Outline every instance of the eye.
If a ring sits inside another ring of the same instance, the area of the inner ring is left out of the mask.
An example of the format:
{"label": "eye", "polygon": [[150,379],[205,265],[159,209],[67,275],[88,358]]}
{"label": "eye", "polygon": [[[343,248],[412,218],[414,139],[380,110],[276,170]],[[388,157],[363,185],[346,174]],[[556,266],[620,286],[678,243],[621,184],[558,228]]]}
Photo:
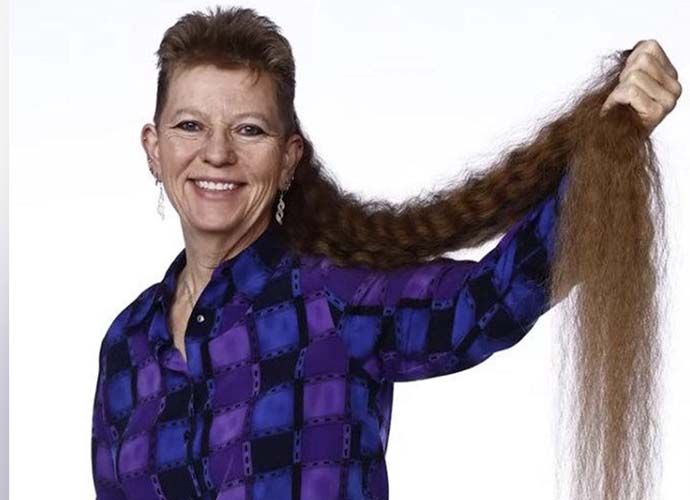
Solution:
{"label": "eye", "polygon": [[194,126],[198,126],[198,123],[194,121],[184,121],[175,126],[177,127],[175,128],[180,128],[185,131],[190,131],[188,132],[197,131],[192,128],[191,129],[185,126],[185,125],[190,124]]}
{"label": "eye", "polygon": [[246,124],[246,125],[241,125],[240,130],[244,130],[249,129],[250,131],[249,136],[255,136],[263,134],[264,132],[261,128],[255,125]]}

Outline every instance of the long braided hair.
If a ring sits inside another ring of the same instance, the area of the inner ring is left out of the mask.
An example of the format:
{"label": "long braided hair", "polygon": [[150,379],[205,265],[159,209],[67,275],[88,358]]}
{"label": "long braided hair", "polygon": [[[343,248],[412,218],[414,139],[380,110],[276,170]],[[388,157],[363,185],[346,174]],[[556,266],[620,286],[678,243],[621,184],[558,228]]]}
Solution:
{"label": "long braided hair", "polygon": [[300,124],[294,108],[295,64],[290,45],[275,23],[250,8],[217,7],[206,12],[192,11],[167,29],[157,52],[159,73],[154,123],[158,126],[173,72],[209,62],[220,67],[240,67],[273,77],[282,122],[287,132],[301,134],[305,146],[290,189],[284,197],[287,208],[283,221],[291,248],[297,251],[327,255],[336,265],[363,265],[381,269],[422,262],[462,248],[481,244],[504,232],[538,202],[555,190],[564,174],[570,177],[560,210],[550,288],[551,304],[562,303],[564,310],[560,339],[560,389],[569,401],[562,407],[572,436],[570,461],[574,482],[574,498],[593,500],[640,500],[651,498],[657,441],[658,371],[660,366],[659,283],[666,273],[665,210],[658,164],[650,137],[637,115],[629,106],[616,106],[600,118],[599,109],[616,84],[630,50],[614,52],[609,69],[591,80],[584,92],[526,142],[509,148],[484,170],[458,179],[457,183],[396,205],[384,200],[366,200],[341,188],[324,166]]}

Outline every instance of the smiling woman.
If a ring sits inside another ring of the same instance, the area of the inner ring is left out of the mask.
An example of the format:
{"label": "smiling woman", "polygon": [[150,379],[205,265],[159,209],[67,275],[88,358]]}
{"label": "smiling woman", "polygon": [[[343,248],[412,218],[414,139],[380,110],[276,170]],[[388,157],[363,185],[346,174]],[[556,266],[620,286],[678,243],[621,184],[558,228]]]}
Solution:
{"label": "smiling woman", "polygon": [[[158,125],[146,124],[142,131],[142,142],[149,156],[153,175],[162,181],[169,199],[180,217],[186,245],[191,262],[207,259],[232,256],[227,251],[229,246],[237,250],[256,238],[267,227],[271,214],[273,198],[278,187],[287,188],[301,155],[301,136],[297,133],[285,139],[272,78],[266,74],[254,73],[245,68],[222,68],[212,65],[198,65],[190,68],[177,67],[171,75],[165,103],[158,119]],[[227,239],[246,235],[242,242]],[[200,255],[214,250],[215,255]]]}
{"label": "smiling woman", "polygon": [[[576,480],[575,499],[643,499],[651,489],[650,459],[653,455],[658,348],[656,281],[664,262],[655,262],[654,243],[663,243],[663,209],[658,170],[646,123],[630,107],[614,106],[601,118],[600,108],[615,87],[630,51],[615,54],[615,65],[573,108],[542,128],[533,141],[509,151],[492,167],[446,190],[396,206],[384,201],[362,201],[332,181],[301,128],[294,106],[295,66],[290,45],[273,22],[249,8],[220,8],[187,14],[166,31],[158,51],[158,91],[153,123],[144,126],[140,135],[152,175],[161,183],[180,219],[185,244],[160,280],[141,292],[113,321],[102,341],[93,411],[92,456],[94,482],[98,499],[177,500],[384,500],[388,499],[387,450],[394,382],[426,379],[463,371],[520,342],[544,313],[577,289],[575,307],[567,313],[578,327],[571,341],[575,381],[558,385],[573,395],[577,446],[571,462]],[[449,259],[443,253],[482,243],[502,233],[499,243],[478,261]]]}

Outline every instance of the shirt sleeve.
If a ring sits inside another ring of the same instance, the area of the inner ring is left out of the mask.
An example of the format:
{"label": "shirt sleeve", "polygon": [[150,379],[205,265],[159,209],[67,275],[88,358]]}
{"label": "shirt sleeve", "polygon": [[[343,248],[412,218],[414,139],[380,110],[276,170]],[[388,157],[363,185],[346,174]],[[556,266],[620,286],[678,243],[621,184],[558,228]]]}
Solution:
{"label": "shirt sleeve", "polygon": [[370,358],[375,360],[381,378],[393,381],[412,381],[458,372],[476,365],[490,357],[494,352],[509,348],[521,340],[541,316],[555,304],[549,303],[550,268],[554,255],[554,244],[560,203],[567,183],[567,172],[561,179],[556,190],[535,206],[509,229],[494,248],[478,261],[440,257],[418,265],[408,265],[389,270],[369,273],[346,303],[342,320],[341,331],[355,356],[372,357],[363,361],[370,367]]}
{"label": "shirt sleeve", "polygon": [[99,350],[99,369],[93,403],[91,441],[91,452],[92,474],[96,496],[96,500],[126,500],[126,496],[116,480],[113,456],[114,449],[109,429],[106,422],[104,411],[104,402],[105,356],[105,337]]}

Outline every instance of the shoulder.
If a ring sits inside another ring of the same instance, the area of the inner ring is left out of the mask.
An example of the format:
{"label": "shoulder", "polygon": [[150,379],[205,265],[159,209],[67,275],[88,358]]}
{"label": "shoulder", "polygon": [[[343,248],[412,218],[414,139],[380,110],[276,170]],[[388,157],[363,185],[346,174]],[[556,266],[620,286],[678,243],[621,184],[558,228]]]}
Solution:
{"label": "shoulder", "polygon": [[345,303],[354,303],[363,290],[369,287],[372,283],[385,277],[386,272],[363,265],[338,265],[325,255],[308,253],[299,255],[298,260],[302,293],[307,295],[326,290]]}
{"label": "shoulder", "polygon": [[138,294],[135,298],[130,300],[117,314],[108,327],[102,340],[101,349],[101,354],[114,344],[118,343],[126,334],[129,329],[144,319],[150,310],[152,305],[156,290],[159,285],[158,283],[154,283]]}

